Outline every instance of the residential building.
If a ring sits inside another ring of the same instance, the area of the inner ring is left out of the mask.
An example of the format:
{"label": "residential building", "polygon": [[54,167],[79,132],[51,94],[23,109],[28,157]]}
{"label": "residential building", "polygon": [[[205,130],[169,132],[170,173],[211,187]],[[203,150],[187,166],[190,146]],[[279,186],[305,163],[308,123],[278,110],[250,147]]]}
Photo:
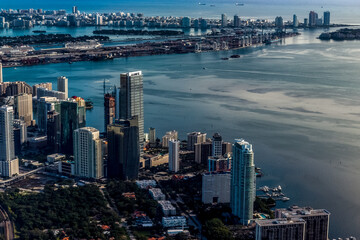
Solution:
{"label": "residential building", "polygon": [[98,179],[103,177],[103,166],[101,148],[101,141],[99,136],[100,134],[98,130],[94,128],[90,127],[85,127],[74,130],[74,151],[75,171],[75,175],[79,177],[87,178]]}
{"label": "residential building", "polygon": [[318,19],[318,14],[316,12],[312,11],[309,13],[309,27],[313,27],[317,25]]}
{"label": "residential building", "polygon": [[26,123],[22,120],[18,119],[14,119],[13,123],[14,127],[15,128],[19,129],[20,136],[19,140],[21,145],[27,142],[27,128]]}
{"label": "residential building", "polygon": [[297,15],[294,14],[293,17],[293,26],[294,28],[298,28],[299,23]]}
{"label": "residential building", "polygon": [[222,14],[221,17],[221,27],[224,27],[222,28],[227,27],[228,21],[227,23],[227,18],[226,14]]}
{"label": "residential building", "polygon": [[33,109],[32,94],[30,94],[22,93],[22,94],[15,96],[14,101],[15,99],[15,119],[19,119],[23,120],[26,124],[26,126],[30,126],[33,119]]}
{"label": "residential building", "polygon": [[69,98],[68,97],[68,78],[64,77],[65,76],[61,76],[57,78],[57,91],[65,93],[65,99]]}
{"label": "residential building", "polygon": [[208,162],[208,157],[212,155],[212,142],[206,142],[202,143],[197,143],[194,145],[195,153],[195,162],[207,166]]}
{"label": "residential building", "polygon": [[222,146],[223,142],[221,135],[219,133],[215,133],[213,136],[212,141],[212,156],[222,156],[223,154]]}
{"label": "residential building", "polygon": [[236,139],[233,148],[233,157],[231,169],[232,176],[231,179],[231,198],[230,203],[233,214],[238,217],[242,225],[248,225],[253,217],[253,209],[255,197],[255,192],[256,188],[255,181],[255,176],[254,153],[251,144],[242,139]]}
{"label": "residential building", "polygon": [[37,101],[37,109],[36,113],[37,117],[37,123],[38,127],[41,132],[46,133],[47,131],[47,126],[48,112],[51,111],[55,111],[60,113],[61,109],[61,102],[55,97],[40,97]]}
{"label": "residential building", "polygon": [[208,171],[210,172],[214,172],[229,171],[231,168],[231,164],[232,158],[230,153],[229,153],[222,156],[218,156],[214,157],[215,156],[209,156],[208,161]]}
{"label": "residential building", "polygon": [[33,91],[32,89],[32,95],[33,97],[36,96],[37,92],[37,89],[40,88],[44,88],[50,90],[52,90],[52,83],[48,82],[44,83],[41,83],[33,85],[32,87]]}
{"label": "residential building", "polygon": [[61,117],[59,113],[54,110],[52,110],[47,112],[46,132],[47,134],[47,144],[56,152],[60,151],[61,147]]}
{"label": "residential building", "polygon": [[187,134],[187,149],[190,151],[194,151],[195,149],[195,144],[198,143],[202,143],[206,141],[206,133],[196,132],[192,132]]}
{"label": "residential building", "polygon": [[158,203],[159,204],[164,215],[165,216],[169,216],[176,215],[176,208],[172,205],[170,201],[165,200],[162,200],[158,201]]}
{"label": "residential building", "polygon": [[224,172],[220,173],[207,173],[202,175],[202,202],[206,204],[221,203],[230,203],[230,193],[231,173],[229,172]]}
{"label": "residential building", "polygon": [[112,96],[112,95],[108,93],[104,95],[104,130],[106,131],[108,125],[113,123],[115,119],[115,109],[116,111],[115,104],[115,97]]}
{"label": "residential building", "polygon": [[233,21],[233,26],[236,28],[240,27],[240,19],[238,15],[235,15]]}
{"label": "residential building", "polygon": [[[0,83],[4,82],[3,81],[3,75],[2,66],[2,62],[0,62]],[[2,23],[3,25],[4,20],[0,22]],[[4,28],[2,27],[0,26],[0,28]]]}
{"label": "residential building", "polygon": [[157,201],[161,200],[165,200],[166,199],[165,194],[163,194],[160,188],[151,188],[150,187],[149,192],[153,199]]}
{"label": "residential building", "polygon": [[187,226],[187,220],[185,216],[174,216],[170,217],[162,217],[162,225],[164,228],[177,227],[181,227],[183,228]]}
{"label": "residential building", "polygon": [[176,172],[180,171],[179,170],[179,164],[180,166],[179,159],[180,141],[176,140],[169,140],[169,144],[168,142],[169,148],[169,171]]}
{"label": "residential building", "polygon": [[330,11],[325,11],[324,13],[323,20],[324,18],[323,22],[324,20],[323,25],[326,26],[330,26]]}
{"label": "residential building", "polygon": [[168,144],[170,140],[178,140],[178,132],[174,130],[172,131],[166,132],[166,133],[162,138],[162,147],[164,148],[168,148],[169,146]]}
{"label": "residential building", "polygon": [[276,219],[256,220],[256,240],[305,240],[305,231],[306,221],[300,218],[278,218]]}
{"label": "residential building", "polygon": [[283,18],[281,16],[277,16],[275,19],[275,27],[279,28],[283,28],[284,26]]}
{"label": "residential building", "polygon": [[19,173],[19,160],[15,157],[14,134],[13,122],[14,120],[14,112],[13,107],[5,105],[0,108],[0,175],[3,177],[11,177]]}
{"label": "residential building", "polygon": [[37,95],[36,93],[37,99],[38,99],[42,97],[55,97],[60,100],[66,100],[66,93],[58,91],[46,89],[47,88],[43,88],[39,87],[41,88],[37,88]]}
{"label": "residential building", "polygon": [[119,120],[112,124],[108,125],[107,129],[108,145],[108,177],[112,178],[116,178],[125,180],[132,179],[137,179],[138,175],[140,155],[139,142],[139,135],[138,133],[139,129],[139,125],[137,116],[136,116],[128,120]]}
{"label": "residential building", "polygon": [[150,129],[149,127],[149,142],[153,144],[156,143],[156,129],[151,127]]}
{"label": "residential building", "polygon": [[25,82],[17,81],[15,82],[1,82],[0,85],[0,96],[15,96],[19,95],[23,93],[30,94],[32,94],[32,87]]}

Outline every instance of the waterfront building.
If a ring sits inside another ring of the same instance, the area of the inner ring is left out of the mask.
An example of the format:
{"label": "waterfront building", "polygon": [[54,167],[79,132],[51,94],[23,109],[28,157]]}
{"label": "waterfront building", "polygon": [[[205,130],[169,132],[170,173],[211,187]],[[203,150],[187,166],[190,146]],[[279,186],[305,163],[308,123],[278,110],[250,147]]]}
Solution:
{"label": "waterfront building", "polygon": [[20,145],[25,144],[23,143],[27,142],[27,127],[26,123],[22,120],[18,119],[14,119],[13,124],[14,128],[19,129],[19,139]]}
{"label": "waterfront building", "polygon": [[233,21],[233,25],[235,28],[240,27],[240,19],[238,15],[235,15]]}
{"label": "waterfront building", "polygon": [[181,21],[181,24],[182,28],[190,28],[191,26],[191,19],[188,17],[183,17]]}
{"label": "waterfront building", "polygon": [[66,93],[58,91],[46,89],[47,88],[43,88],[39,87],[41,88],[37,88],[37,95],[36,93],[37,99],[38,99],[42,97],[55,97],[60,100],[66,100]]}
{"label": "waterfront building", "polygon": [[36,84],[32,86],[33,90],[32,92],[32,96],[36,96],[37,92],[37,89],[40,88],[45,88],[49,90],[52,90],[52,83],[48,82],[44,83],[42,83]]}
{"label": "waterfront building", "polygon": [[207,29],[208,28],[208,24],[206,19],[201,19],[200,24],[200,28],[203,29]]}
{"label": "waterfront building", "polygon": [[33,109],[32,94],[26,94],[25,93],[15,96],[14,101],[15,99],[15,119],[19,119],[23,120],[26,124],[28,126],[30,126],[33,119]]}
{"label": "waterfront building", "polygon": [[169,146],[169,171],[176,172],[180,171],[179,170],[179,164],[180,166],[179,159],[180,141],[171,139],[168,144]]}
{"label": "waterfront building", "polygon": [[187,150],[192,151],[194,151],[196,142],[197,143],[202,143],[206,141],[206,133],[196,132],[192,132],[187,134]]}
{"label": "waterfront building", "polygon": [[103,177],[103,166],[101,146],[100,134],[98,130],[94,128],[90,127],[83,127],[85,128],[76,129],[74,132],[74,149],[75,171],[75,175],[79,177],[98,179]]}
{"label": "waterfront building", "polygon": [[293,206],[286,209],[276,209],[275,214],[275,218],[289,218],[293,219],[296,218],[300,218],[306,221],[305,232],[305,240],[328,240],[329,222],[330,212],[324,209],[314,209],[310,207],[303,207]]}
{"label": "waterfront building", "polygon": [[276,219],[256,220],[256,233],[255,231],[256,240],[305,240],[305,231],[306,221],[300,218],[278,218]]}
{"label": "waterfront building", "polygon": [[61,110],[59,111],[61,119],[61,153],[73,155],[73,134],[76,129],[86,127],[86,111],[85,106],[79,106],[77,101],[73,99],[69,99],[68,101],[61,101]]}
{"label": "waterfront building", "polygon": [[253,215],[253,208],[255,197],[255,176],[254,153],[251,144],[242,139],[236,139],[233,148],[233,159],[231,169],[231,198],[230,203],[232,212],[235,216],[239,217],[240,223],[244,225],[248,225],[252,219]]}
{"label": "waterfront building", "polygon": [[118,120],[113,124],[108,125],[107,129],[108,145],[108,160],[107,164],[108,168],[108,178],[116,178],[124,180],[137,179],[138,175],[140,155],[139,142],[139,125],[137,116],[127,120]]}
{"label": "waterfront building", "polygon": [[32,94],[32,87],[25,82],[19,81],[15,81],[17,82],[4,82],[0,83],[0,96],[16,96],[24,93],[28,94]]}
{"label": "waterfront building", "polygon": [[309,23],[308,24],[308,19],[306,18],[304,18],[304,27],[308,27]]}
{"label": "waterfront building", "polygon": [[225,203],[230,203],[230,199],[231,173],[229,172],[224,172],[220,173],[206,173],[202,175],[202,201],[204,204]]}
{"label": "waterfront building", "polygon": [[297,15],[294,14],[293,17],[293,27],[296,28],[297,28],[299,24],[298,20]]}
{"label": "waterfront building", "polygon": [[193,26],[196,30],[197,29],[200,27],[200,23],[198,22],[201,22],[197,19],[196,18],[193,22]]}
{"label": "waterfront building", "polygon": [[14,112],[13,107],[5,105],[0,108],[0,175],[3,177],[11,177],[14,175],[19,174],[19,160],[15,157],[14,134],[13,122],[14,120]]}
{"label": "waterfront building", "polygon": [[174,216],[170,217],[162,217],[162,225],[164,228],[177,227],[181,227],[183,228],[187,226],[187,221],[185,216]]}
{"label": "waterfront building", "polygon": [[115,119],[115,98],[110,94],[108,93],[104,95],[104,130],[106,131],[108,125],[113,123]]}
{"label": "waterfront building", "polygon": [[222,137],[219,133],[215,133],[213,136],[212,141],[212,156],[222,156],[223,154],[223,148],[222,150],[223,142]]}
{"label": "waterfront building", "polygon": [[227,18],[226,14],[222,14],[221,17],[221,27],[224,27],[222,28],[227,27],[228,21],[227,23]]}
{"label": "waterfront building", "polygon": [[178,132],[174,130],[172,131],[166,132],[166,133],[162,138],[162,146],[163,148],[167,148],[170,146],[168,145],[170,140],[178,140]]}
{"label": "waterfront building", "polygon": [[278,28],[283,28],[284,26],[283,18],[281,16],[277,16],[275,19],[275,27]]}
{"label": "waterfront building", "polygon": [[325,26],[329,26],[330,24],[330,11],[326,11],[324,12],[323,21],[324,19],[323,25]]}
{"label": "waterfront building", "polygon": [[149,142],[153,144],[156,143],[156,129],[151,127],[149,129]]}
{"label": "waterfront building", "polygon": [[313,27],[317,25],[318,19],[318,14],[316,12],[312,11],[309,13],[309,27]]}
{"label": "waterfront building", "polygon": [[143,76],[141,71],[122,73],[120,76],[120,92],[119,101],[115,103],[118,108],[119,112],[119,119],[130,119],[136,116],[138,120],[138,133],[140,156],[143,157],[144,141],[144,117],[143,94]]}
{"label": "waterfront building", "polygon": [[65,99],[69,98],[68,97],[68,78],[64,77],[65,76],[61,76],[57,78],[57,91],[65,93]]}

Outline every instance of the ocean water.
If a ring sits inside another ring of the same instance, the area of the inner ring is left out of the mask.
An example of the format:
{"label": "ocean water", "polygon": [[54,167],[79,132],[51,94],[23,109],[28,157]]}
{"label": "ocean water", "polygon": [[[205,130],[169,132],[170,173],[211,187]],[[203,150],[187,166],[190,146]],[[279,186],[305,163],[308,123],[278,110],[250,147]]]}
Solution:
{"label": "ocean water", "polygon": [[[103,81],[106,80],[106,91],[111,90],[111,86],[119,84],[120,72],[142,70],[144,75],[145,129],[156,127],[159,138],[167,131],[176,129],[183,140],[190,131],[205,131],[210,136],[215,132],[221,133],[226,141],[232,141],[236,138],[244,138],[253,144],[256,165],[262,168],[265,174],[263,178],[258,179],[257,185],[276,186],[280,184],[291,201],[279,205],[283,206],[296,205],[327,209],[331,212],[330,223],[330,237],[360,237],[360,190],[360,143],[360,41],[337,42],[333,41],[323,42],[317,39],[322,30],[301,30],[301,35],[277,45],[255,47],[233,51],[225,51],[194,54],[152,56],[116,59],[112,61],[68,63],[7,69],[3,71],[5,81],[26,81],[30,84],[51,81],[56,89],[56,78],[61,75],[69,77],[69,94],[93,99],[95,108],[87,113],[87,124],[103,131]],[[288,4],[283,6],[278,2],[274,4],[246,3],[244,7],[235,8],[232,1],[214,1],[217,7],[199,6],[197,1],[117,1],[111,4],[95,1],[76,1],[48,2],[39,1],[15,1],[2,3],[1,8],[38,8],[51,9],[64,8],[69,10],[72,5],[78,5],[81,11],[94,12],[117,11],[142,12],[148,15],[163,15],[209,17],[218,17],[222,12],[231,15],[238,12],[239,16],[272,18],[278,14],[289,18],[296,12],[301,20],[311,10],[328,9],[332,11],[332,19],[338,23],[360,23],[358,3],[343,6],[321,2],[307,5]],[[76,31],[79,35],[92,29],[58,29],[53,27],[52,32]],[[220,58],[240,53],[241,58],[224,61]],[[22,35],[23,31],[0,33],[10,35]]]}

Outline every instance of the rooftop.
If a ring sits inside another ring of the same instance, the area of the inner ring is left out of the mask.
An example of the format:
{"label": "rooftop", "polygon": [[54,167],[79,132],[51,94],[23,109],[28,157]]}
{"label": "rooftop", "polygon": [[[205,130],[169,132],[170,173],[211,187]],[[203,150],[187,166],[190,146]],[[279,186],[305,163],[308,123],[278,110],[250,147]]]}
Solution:
{"label": "rooftop", "polygon": [[301,218],[276,218],[278,219],[273,219],[257,220],[255,221],[258,226],[263,226],[261,227],[268,226],[287,225],[298,224],[304,224],[305,226],[306,221]]}

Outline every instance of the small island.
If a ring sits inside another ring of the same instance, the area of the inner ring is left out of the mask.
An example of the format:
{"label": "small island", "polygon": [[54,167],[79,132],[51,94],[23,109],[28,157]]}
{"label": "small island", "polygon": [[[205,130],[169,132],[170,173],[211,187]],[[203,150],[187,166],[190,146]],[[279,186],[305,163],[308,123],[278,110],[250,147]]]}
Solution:
{"label": "small island", "polygon": [[335,40],[339,41],[350,40],[360,40],[360,29],[353,29],[346,28],[338,30],[334,32],[332,32],[322,33],[319,37],[319,39],[324,40]]}
{"label": "small island", "polygon": [[177,36],[185,34],[181,31],[167,30],[156,30],[152,31],[144,30],[123,30],[109,29],[105,29],[103,30],[97,30],[93,31],[93,34],[112,35],[148,35],[167,36]]}

